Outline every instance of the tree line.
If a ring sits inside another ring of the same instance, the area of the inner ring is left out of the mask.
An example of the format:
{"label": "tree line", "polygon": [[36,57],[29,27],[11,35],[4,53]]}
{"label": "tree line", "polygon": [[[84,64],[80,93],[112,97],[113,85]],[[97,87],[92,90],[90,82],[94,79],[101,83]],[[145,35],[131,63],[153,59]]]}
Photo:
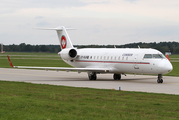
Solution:
{"label": "tree line", "polygon": [[9,52],[47,52],[56,53],[60,51],[60,46],[58,45],[33,45],[22,43],[18,45],[13,44],[11,45],[3,45],[4,51]]}
{"label": "tree line", "polygon": [[154,42],[150,43],[145,43],[139,42],[137,43],[133,43],[122,45],[76,45],[77,48],[115,48],[113,47],[120,48],[139,48],[137,47],[144,48],[153,48],[158,50],[162,52],[163,53],[167,52],[171,52],[173,54],[179,54],[179,42],[162,42],[158,43]]}
{"label": "tree line", "polygon": [[[137,43],[133,43],[122,45],[90,45],[74,45],[74,47],[79,48],[115,48],[113,47],[120,48],[139,48],[137,47],[144,48],[153,48],[158,50],[162,52],[163,53],[167,52],[171,52],[173,54],[179,54],[179,43],[177,42],[165,42],[155,43],[157,42],[149,43],[144,43],[141,42]],[[47,52],[56,53],[60,51],[61,51],[60,46],[61,45],[33,45],[22,43],[18,45],[13,44],[11,45],[3,45],[4,49],[4,51],[9,52]]]}

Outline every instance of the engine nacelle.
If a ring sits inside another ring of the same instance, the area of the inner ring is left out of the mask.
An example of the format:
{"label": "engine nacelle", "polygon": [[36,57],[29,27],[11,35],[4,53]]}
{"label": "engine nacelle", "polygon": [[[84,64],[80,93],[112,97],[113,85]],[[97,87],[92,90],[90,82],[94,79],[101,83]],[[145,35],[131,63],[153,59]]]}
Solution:
{"label": "engine nacelle", "polygon": [[73,48],[67,48],[69,49],[64,49],[58,53],[61,57],[63,59],[68,60],[72,60],[76,58],[77,56],[77,50]]}

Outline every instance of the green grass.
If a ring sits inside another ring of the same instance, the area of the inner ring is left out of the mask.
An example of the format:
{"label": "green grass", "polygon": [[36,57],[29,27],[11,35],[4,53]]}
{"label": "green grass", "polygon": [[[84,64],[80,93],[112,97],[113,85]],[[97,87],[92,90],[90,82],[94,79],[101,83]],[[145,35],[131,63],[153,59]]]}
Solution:
{"label": "green grass", "polygon": [[0,54],[0,67],[3,68],[10,68],[9,62],[7,58],[7,55],[9,55],[13,64],[13,65],[18,66],[34,66],[51,67],[71,67],[71,66],[67,64],[62,60],[61,59],[57,54],[51,53],[18,53],[14,52],[16,53],[10,53]]}
{"label": "green grass", "polygon": [[179,60],[179,55],[170,55],[169,58],[178,58]]}
{"label": "green grass", "polygon": [[43,85],[26,83],[14,82],[10,82],[0,81],[0,120],[50,120],[69,119],[78,120],[83,119],[90,120],[97,120],[101,119],[112,120],[120,120],[118,119],[127,120],[145,120],[152,119],[159,120],[179,119],[179,96],[175,95],[155,94],[150,93],[132,92],[121,91],[109,90],[104,90],[84,88],[78,88],[58,86],[48,85]]}
{"label": "green grass", "polygon": [[169,76],[179,76],[179,62],[171,62],[173,66],[173,70],[169,73],[164,75]]}
{"label": "green grass", "polygon": [[[127,120],[134,119],[132,120],[159,119],[179,119],[179,96],[175,95],[155,94],[150,93],[132,92],[109,90],[103,90],[83,88],[78,88],[58,86],[46,85],[42,85],[26,83],[14,82],[10,82],[0,81],[0,120],[48,120],[71,119],[84,119],[91,120],[106,119],[119,120],[117,119]],[[7,54],[11,56],[11,59],[14,65],[23,66],[37,66],[66,67],[70,67],[66,63],[65,64],[57,54],[49,53],[6,53],[4,54],[0,54],[0,67],[6,68],[10,67],[6,56]],[[172,62],[174,68],[172,72],[165,75],[175,76],[179,76],[179,62]],[[179,58],[179,56],[174,56],[173,58]]]}

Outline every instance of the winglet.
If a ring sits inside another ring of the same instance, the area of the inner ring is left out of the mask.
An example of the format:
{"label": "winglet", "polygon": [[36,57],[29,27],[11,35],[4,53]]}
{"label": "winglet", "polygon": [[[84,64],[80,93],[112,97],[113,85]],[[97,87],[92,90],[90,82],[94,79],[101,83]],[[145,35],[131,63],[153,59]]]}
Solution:
{"label": "winglet", "polygon": [[168,54],[166,56],[169,61],[170,61]]}
{"label": "winglet", "polygon": [[14,68],[14,67],[11,61],[9,56],[7,55],[9,62],[10,66]]}

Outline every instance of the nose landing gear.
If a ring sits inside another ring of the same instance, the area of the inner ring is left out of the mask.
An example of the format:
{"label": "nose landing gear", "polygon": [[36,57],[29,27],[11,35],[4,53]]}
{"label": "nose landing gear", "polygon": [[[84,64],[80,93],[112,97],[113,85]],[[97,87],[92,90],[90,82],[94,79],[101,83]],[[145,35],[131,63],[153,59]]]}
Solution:
{"label": "nose landing gear", "polygon": [[158,74],[158,78],[157,83],[163,83],[162,74]]}

